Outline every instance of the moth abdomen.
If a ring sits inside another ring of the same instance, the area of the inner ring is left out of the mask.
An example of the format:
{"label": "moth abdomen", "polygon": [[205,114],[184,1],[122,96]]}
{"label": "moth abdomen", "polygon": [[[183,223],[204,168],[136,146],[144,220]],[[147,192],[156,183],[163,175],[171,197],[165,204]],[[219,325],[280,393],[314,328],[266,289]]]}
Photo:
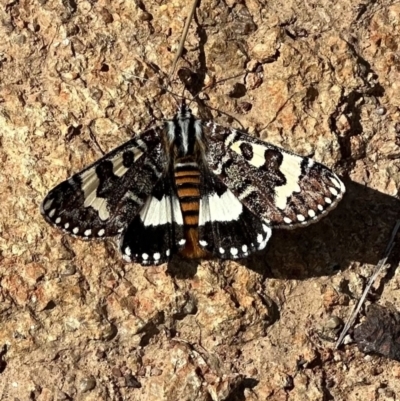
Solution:
{"label": "moth abdomen", "polygon": [[206,251],[205,251],[199,247],[198,236],[199,210],[201,175],[197,162],[196,162],[191,159],[185,158],[185,160],[176,162],[175,167],[174,175],[177,194],[180,204],[183,218],[185,238],[186,242],[185,246],[180,253],[187,258],[201,258],[206,256]]}

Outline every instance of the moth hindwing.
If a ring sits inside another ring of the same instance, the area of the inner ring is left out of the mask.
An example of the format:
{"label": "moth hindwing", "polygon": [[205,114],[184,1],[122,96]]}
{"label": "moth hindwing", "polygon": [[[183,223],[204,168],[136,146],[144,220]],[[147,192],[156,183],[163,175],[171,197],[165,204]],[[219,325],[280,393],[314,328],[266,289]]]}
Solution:
{"label": "moth hindwing", "polygon": [[118,237],[120,250],[125,260],[146,265],[156,265],[166,262],[176,253],[189,258],[218,257],[224,259],[235,259],[245,257],[265,247],[271,235],[271,228],[294,228],[315,222],[336,206],[345,192],[344,184],[330,169],[308,158],[299,156],[236,130],[196,119],[184,102],[174,117],[162,126],[151,129],[122,145],[51,190],[41,204],[41,212],[47,222],[69,234],[86,239],[112,237]]}

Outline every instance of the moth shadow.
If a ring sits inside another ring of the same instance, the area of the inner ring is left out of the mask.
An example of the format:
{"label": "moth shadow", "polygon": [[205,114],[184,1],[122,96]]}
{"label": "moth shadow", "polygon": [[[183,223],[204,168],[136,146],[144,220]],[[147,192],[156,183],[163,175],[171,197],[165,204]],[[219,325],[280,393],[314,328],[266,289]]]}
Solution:
{"label": "moth shadow", "polygon": [[[354,263],[375,265],[380,260],[389,241],[395,223],[400,217],[400,200],[351,181],[346,181],[347,192],[336,209],[318,223],[301,229],[291,230],[274,230],[266,251],[254,255],[242,262],[245,266],[265,276],[285,279],[305,279],[327,275],[332,275]],[[398,243],[392,253],[398,260],[400,253],[400,247]]]}
{"label": "moth shadow", "polygon": [[181,279],[191,279],[195,276],[197,272],[197,268],[201,262],[200,260],[192,259],[186,259],[181,257],[177,255],[170,260],[167,265],[167,274],[174,278]]}

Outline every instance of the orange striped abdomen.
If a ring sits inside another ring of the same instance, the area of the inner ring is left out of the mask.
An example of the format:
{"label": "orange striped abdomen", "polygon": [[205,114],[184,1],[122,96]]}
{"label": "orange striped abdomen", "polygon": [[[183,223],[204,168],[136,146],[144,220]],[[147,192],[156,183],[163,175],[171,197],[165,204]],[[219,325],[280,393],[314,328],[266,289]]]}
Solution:
{"label": "orange striped abdomen", "polygon": [[207,256],[207,252],[199,247],[198,240],[199,205],[200,197],[200,172],[197,163],[192,161],[188,162],[177,162],[175,166],[175,183],[177,190],[177,194],[179,199],[183,217],[186,243],[184,248],[180,252],[181,255],[187,258],[203,258]]}

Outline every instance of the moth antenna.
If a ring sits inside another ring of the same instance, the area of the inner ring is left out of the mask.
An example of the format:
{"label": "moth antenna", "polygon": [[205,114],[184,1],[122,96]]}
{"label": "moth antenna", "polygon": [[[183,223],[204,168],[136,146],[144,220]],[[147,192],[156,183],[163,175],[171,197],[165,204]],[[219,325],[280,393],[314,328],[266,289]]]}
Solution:
{"label": "moth antenna", "polygon": [[211,83],[203,88],[195,95],[194,95],[189,104],[189,105],[199,97],[200,95],[201,94],[214,87],[226,81],[240,77],[246,74],[249,71],[244,71],[246,72],[229,77],[221,79],[218,81]]}
{"label": "moth antenna", "polygon": [[173,63],[171,71],[169,78],[170,83],[175,72],[176,67],[178,60],[182,54],[183,49],[191,22],[193,18],[198,1],[199,0],[193,0],[192,6],[188,17],[186,20],[184,28],[178,48]]}
{"label": "moth antenna", "polygon": [[[160,84],[156,85],[163,90],[171,95],[175,102],[178,108],[180,106],[180,102],[178,99],[184,98],[184,96],[176,93],[169,89],[168,86],[164,85],[158,85]],[[135,75],[132,74],[131,77],[135,78],[142,81],[151,81],[151,79],[149,78],[142,77]]]}

